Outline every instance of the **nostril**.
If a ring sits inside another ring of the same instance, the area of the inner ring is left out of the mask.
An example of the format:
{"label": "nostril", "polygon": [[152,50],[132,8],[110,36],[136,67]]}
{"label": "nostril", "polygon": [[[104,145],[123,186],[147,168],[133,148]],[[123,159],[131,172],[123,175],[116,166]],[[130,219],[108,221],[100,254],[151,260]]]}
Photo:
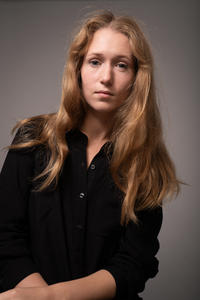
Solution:
{"label": "nostril", "polygon": [[102,74],[101,82],[105,84],[109,84],[112,83],[113,79],[113,77],[111,73],[110,71],[110,73],[106,72]]}

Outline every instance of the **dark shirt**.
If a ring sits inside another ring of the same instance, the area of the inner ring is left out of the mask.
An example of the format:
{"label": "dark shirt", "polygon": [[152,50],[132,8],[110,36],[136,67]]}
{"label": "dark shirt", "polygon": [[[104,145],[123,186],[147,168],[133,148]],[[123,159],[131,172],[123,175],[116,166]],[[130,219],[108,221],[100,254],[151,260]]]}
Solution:
{"label": "dark shirt", "polygon": [[123,195],[113,182],[109,169],[109,156],[106,151],[109,143],[105,144],[93,159],[88,169],[86,158],[87,137],[81,131],[76,130],[67,133],[66,138],[70,150],[64,164],[56,190],[48,189],[42,192],[34,192],[30,178],[41,172],[44,156],[37,148],[32,150],[9,151],[0,178],[0,284],[2,291],[13,287],[21,280],[33,272],[39,272],[49,284],[79,278],[90,274],[102,269],[109,271],[113,276],[116,282],[116,299],[125,300],[139,299],[137,294],[143,291],[146,280],[155,276],[158,271],[158,261],[155,256],[159,248],[157,236],[162,222],[162,208],[141,211],[138,215],[140,221],[138,225],[131,221],[126,227],[120,225],[120,218]]}

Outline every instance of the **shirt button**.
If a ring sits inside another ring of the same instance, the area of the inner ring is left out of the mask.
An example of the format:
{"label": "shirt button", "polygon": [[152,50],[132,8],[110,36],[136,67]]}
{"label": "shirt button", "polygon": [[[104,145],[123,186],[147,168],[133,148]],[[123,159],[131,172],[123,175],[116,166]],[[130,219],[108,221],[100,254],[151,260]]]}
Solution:
{"label": "shirt button", "polygon": [[85,194],[81,192],[79,195],[80,198],[83,199],[85,195]]}
{"label": "shirt button", "polygon": [[93,170],[94,170],[96,166],[94,165],[96,164],[91,164],[91,167],[89,167]]}

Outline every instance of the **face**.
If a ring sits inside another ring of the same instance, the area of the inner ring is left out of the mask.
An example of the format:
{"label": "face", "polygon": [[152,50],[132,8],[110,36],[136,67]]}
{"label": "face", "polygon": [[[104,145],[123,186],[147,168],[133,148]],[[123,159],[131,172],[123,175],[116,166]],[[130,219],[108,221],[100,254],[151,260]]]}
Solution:
{"label": "face", "polygon": [[103,29],[99,29],[94,35],[84,59],[81,69],[82,89],[83,95],[89,109],[98,112],[115,112],[124,102],[129,95],[133,84],[134,78],[133,60],[132,53],[128,39],[125,35],[109,28],[105,28]]}

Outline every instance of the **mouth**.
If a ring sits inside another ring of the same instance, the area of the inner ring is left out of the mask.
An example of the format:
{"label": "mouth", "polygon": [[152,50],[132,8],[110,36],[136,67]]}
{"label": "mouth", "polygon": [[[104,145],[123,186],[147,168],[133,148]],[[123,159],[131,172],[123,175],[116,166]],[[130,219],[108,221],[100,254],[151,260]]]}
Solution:
{"label": "mouth", "polygon": [[97,91],[94,93],[106,95],[113,96],[114,94],[109,91],[105,90],[101,90]]}

